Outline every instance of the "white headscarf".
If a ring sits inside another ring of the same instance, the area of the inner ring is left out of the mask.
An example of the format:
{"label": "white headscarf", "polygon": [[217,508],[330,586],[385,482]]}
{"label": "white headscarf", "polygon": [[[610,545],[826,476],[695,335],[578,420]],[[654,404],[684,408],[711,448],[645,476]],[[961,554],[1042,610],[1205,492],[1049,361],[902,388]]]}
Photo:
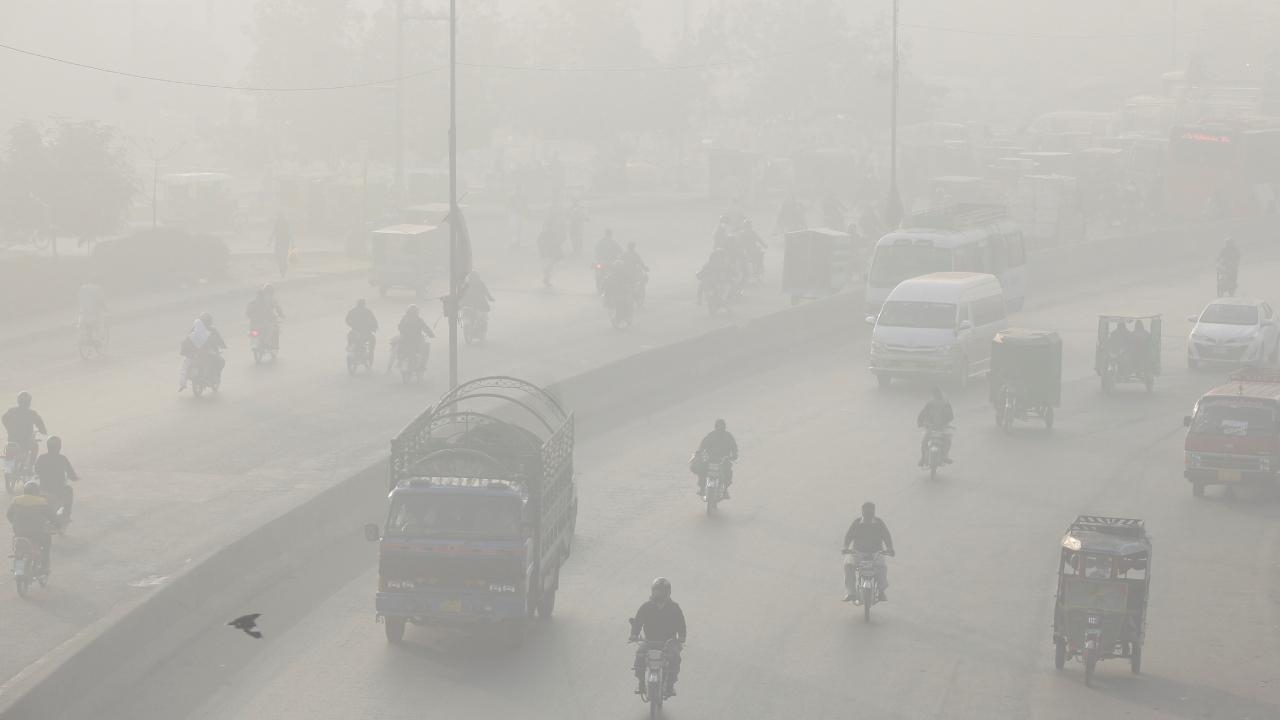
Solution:
{"label": "white headscarf", "polygon": [[194,322],[189,338],[197,349],[202,348],[209,338],[211,334],[209,330],[201,320],[197,318]]}

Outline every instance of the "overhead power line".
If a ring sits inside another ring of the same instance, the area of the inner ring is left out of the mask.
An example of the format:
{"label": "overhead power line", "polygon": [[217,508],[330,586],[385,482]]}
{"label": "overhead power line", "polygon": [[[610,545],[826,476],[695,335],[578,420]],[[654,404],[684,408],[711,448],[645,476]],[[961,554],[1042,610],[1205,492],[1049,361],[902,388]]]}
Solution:
{"label": "overhead power line", "polygon": [[[1174,32],[1170,30],[1160,32],[1139,33],[1095,34],[1075,34],[993,31],[978,29],[948,27],[915,23],[901,23],[902,27],[946,33],[994,37],[1041,39],[1086,40],[1112,40],[1168,38]],[[1198,31],[1191,30],[1178,32],[1180,34],[1190,34]]]}

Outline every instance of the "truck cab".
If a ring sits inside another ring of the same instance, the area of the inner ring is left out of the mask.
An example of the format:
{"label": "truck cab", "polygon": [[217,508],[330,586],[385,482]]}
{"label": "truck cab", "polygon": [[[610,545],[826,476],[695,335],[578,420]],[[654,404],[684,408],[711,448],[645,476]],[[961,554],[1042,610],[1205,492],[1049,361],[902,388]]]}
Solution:
{"label": "truck cab", "polygon": [[1233,374],[1228,383],[1211,390],[1198,400],[1192,413],[1183,419],[1187,432],[1184,444],[1184,476],[1192,485],[1193,496],[1202,496],[1207,485],[1222,485],[1230,490],[1243,483],[1274,483],[1280,473],[1280,373],[1272,370],[1250,369]]}

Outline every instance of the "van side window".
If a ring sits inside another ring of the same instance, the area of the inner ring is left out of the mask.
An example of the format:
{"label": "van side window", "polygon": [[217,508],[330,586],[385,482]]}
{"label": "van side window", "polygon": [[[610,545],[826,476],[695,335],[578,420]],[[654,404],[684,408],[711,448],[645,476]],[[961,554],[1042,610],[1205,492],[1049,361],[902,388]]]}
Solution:
{"label": "van side window", "polygon": [[978,299],[973,302],[974,325],[979,327],[995,323],[1005,319],[1006,313],[1004,300],[1002,294]]}

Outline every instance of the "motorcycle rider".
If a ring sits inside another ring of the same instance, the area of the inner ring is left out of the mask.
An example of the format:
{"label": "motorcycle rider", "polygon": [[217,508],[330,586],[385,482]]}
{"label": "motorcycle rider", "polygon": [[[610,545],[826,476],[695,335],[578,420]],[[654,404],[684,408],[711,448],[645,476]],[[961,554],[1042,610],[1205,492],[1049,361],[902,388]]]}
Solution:
{"label": "motorcycle rider", "polygon": [[[739,450],[735,438],[728,430],[725,419],[717,419],[713,430],[703,438],[696,452],[691,469],[698,477],[698,489],[697,494],[702,495],[705,491],[705,485],[709,466],[713,463],[720,463],[727,459],[735,462],[738,458]],[[729,487],[732,483],[733,467],[729,466],[723,480],[722,499],[729,499]]]}
{"label": "motorcycle rider", "polygon": [[348,347],[355,347],[358,342],[366,343],[371,354],[376,344],[376,332],[379,327],[377,319],[373,312],[368,308],[365,299],[361,298],[356,301],[356,305],[347,313],[345,321],[350,329],[348,335]]}
{"label": "motorcycle rider", "polygon": [[50,525],[57,522],[55,509],[45,497],[41,495],[39,482],[32,480],[25,483],[23,494],[15,498],[7,510],[6,517],[11,524],[15,538],[20,537],[28,539],[40,549],[42,563],[45,575],[51,570],[50,553],[52,537]]}
{"label": "motorcycle rider", "polygon": [[78,482],[79,478],[67,457],[61,454],[63,440],[57,436],[52,436],[47,439],[46,452],[37,459],[35,466],[35,473],[43,493],[47,497],[54,499],[55,510],[59,503],[63,510],[63,522],[70,522],[74,496],[70,482]]}
{"label": "motorcycle rider", "polygon": [[427,323],[420,316],[419,309],[416,304],[410,304],[398,325],[399,334],[398,347],[398,352],[400,359],[405,361],[414,357],[421,357],[425,349],[428,338],[435,338],[433,331]]}
{"label": "motorcycle rider", "polygon": [[703,268],[695,275],[699,281],[697,297],[697,303],[701,304],[705,296],[711,294],[718,285],[731,283],[733,274],[733,261],[731,253],[727,248],[719,247],[712,252]]}
{"label": "motorcycle rider", "polygon": [[17,396],[15,406],[7,410],[0,419],[0,423],[4,426],[9,441],[20,445],[28,455],[27,463],[34,460],[37,450],[35,438],[37,432],[44,435],[48,434],[43,420],[39,414],[31,408],[32,396],[28,391],[22,391]]}
{"label": "motorcycle rider", "polygon": [[[954,415],[952,407],[940,388],[934,386],[931,398],[922,409],[917,417],[917,426],[932,431],[943,433],[943,457],[948,465],[951,461],[949,457],[950,445],[950,440],[944,431],[954,419]],[[929,433],[927,431],[921,441],[921,451],[919,466],[923,468],[926,464],[926,457]]]}
{"label": "motorcycle rider", "polygon": [[270,333],[267,339],[270,347],[278,347],[278,321],[286,317],[275,298],[273,286],[268,282],[259,289],[254,299],[247,305],[246,314],[250,321],[250,329]]}
{"label": "motorcycle rider", "polygon": [[[667,695],[676,696],[675,685],[681,665],[680,648],[687,636],[687,627],[684,615],[679,605],[671,599],[672,589],[671,583],[665,577],[658,577],[651,583],[651,598],[641,605],[634,617],[629,620],[631,626],[630,641],[639,641],[641,634],[647,643],[663,644],[672,639],[678,642],[668,646]],[[645,668],[644,645],[636,652],[635,671],[638,679],[643,685]]]}
{"label": "motorcycle rider", "polygon": [[[855,519],[846,532],[844,539],[844,548],[853,550],[857,555],[875,555],[875,569],[879,593],[877,598],[879,602],[887,601],[886,591],[888,586],[887,573],[887,565],[880,553],[895,555],[892,538],[886,524],[875,513],[876,507],[873,502],[867,501],[862,505],[861,516]],[[846,588],[852,589],[854,566],[845,564]],[[844,598],[846,602],[854,600],[853,592],[848,592]]]}
{"label": "motorcycle rider", "polygon": [[1132,368],[1132,356],[1133,344],[1132,333],[1128,330],[1126,321],[1121,320],[1116,322],[1116,326],[1106,338],[1105,345],[1106,350],[1115,358],[1118,374],[1123,377],[1128,376]]}
{"label": "motorcycle rider", "polygon": [[219,332],[214,326],[212,314],[205,312],[196,319],[191,330],[182,342],[180,352],[183,357],[179,375],[179,392],[185,391],[192,366],[208,365],[204,369],[210,371],[214,377],[219,377],[225,363],[219,352],[227,347]]}
{"label": "motorcycle rider", "polygon": [[472,269],[465,278],[461,295],[461,308],[471,308],[479,313],[489,313],[492,303],[496,301],[476,269]]}

